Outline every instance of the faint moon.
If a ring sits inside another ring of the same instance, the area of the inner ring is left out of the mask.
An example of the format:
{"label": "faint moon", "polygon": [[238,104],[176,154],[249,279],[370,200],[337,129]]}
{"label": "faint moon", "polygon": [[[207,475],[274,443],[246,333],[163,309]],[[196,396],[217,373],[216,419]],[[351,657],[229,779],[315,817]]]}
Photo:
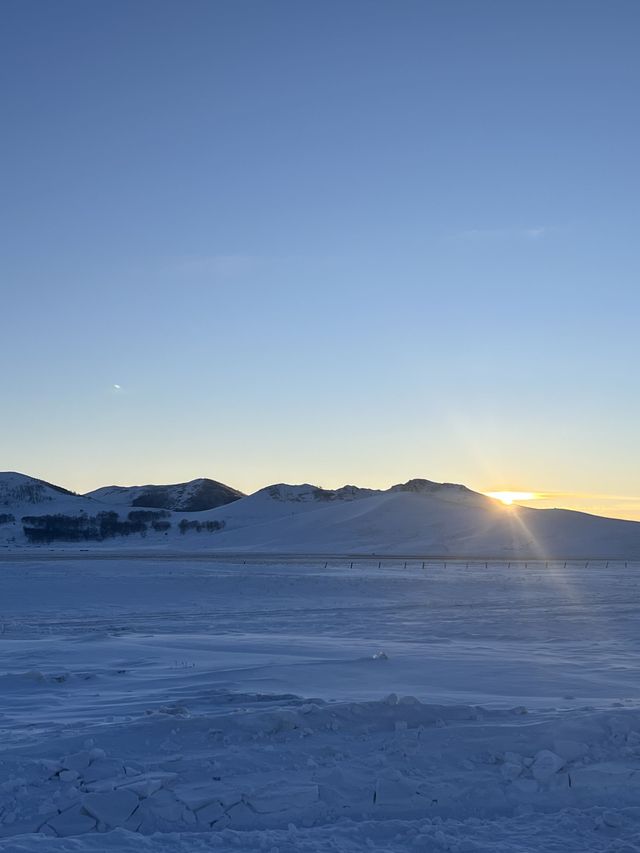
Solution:
{"label": "faint moon", "polygon": [[120,390],[121,388],[122,387],[118,384],[113,384],[113,388],[116,390]]}

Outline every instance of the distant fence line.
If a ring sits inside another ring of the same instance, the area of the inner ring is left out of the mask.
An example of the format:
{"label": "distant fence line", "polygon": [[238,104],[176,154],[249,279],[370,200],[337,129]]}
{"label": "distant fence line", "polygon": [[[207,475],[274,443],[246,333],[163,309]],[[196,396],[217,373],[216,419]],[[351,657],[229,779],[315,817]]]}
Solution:
{"label": "distant fence line", "polygon": [[[418,568],[422,570],[456,568],[475,569],[504,568],[523,568],[568,569],[575,568],[628,568],[636,563],[640,569],[640,560],[605,559],[570,560],[517,559],[513,560],[496,559],[492,560],[436,559],[421,560],[416,558],[402,559],[391,557],[378,558],[358,557],[352,559],[335,557],[324,559],[318,559],[308,556],[297,558],[284,555],[280,557],[250,558],[242,561],[242,565],[263,565],[269,563],[300,563],[321,565],[324,569],[347,567],[351,569],[360,568]],[[217,562],[226,558],[216,555],[212,558]],[[228,558],[230,562],[238,562],[238,559]]]}
{"label": "distant fence line", "polygon": [[263,553],[245,554],[198,551],[198,552],[109,551],[80,548],[75,550],[29,548],[19,551],[0,551],[0,563],[12,562],[21,563],[36,560],[71,561],[85,560],[92,561],[146,560],[155,561],[173,561],[252,566],[284,565],[315,566],[326,569],[332,568],[365,569],[411,569],[425,571],[432,570],[463,569],[467,570],[510,569],[582,570],[591,569],[640,569],[640,558],[626,559],[585,558],[579,559],[554,559],[534,558],[512,559],[505,558],[485,559],[457,557],[429,557],[378,555],[353,555],[273,554]]}

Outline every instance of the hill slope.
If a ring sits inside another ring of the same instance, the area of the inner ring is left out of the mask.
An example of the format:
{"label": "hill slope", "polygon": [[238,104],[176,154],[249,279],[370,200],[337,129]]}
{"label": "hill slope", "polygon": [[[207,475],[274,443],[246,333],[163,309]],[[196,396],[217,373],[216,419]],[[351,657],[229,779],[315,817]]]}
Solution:
{"label": "hill slope", "polygon": [[88,493],[86,496],[115,506],[138,507],[160,509],[183,512],[199,512],[225,505],[244,497],[243,493],[217,481],[205,478],[201,478],[180,484],[135,486],[128,487],[116,486],[103,487]]}
{"label": "hill slope", "polygon": [[74,493],[62,487],[16,472],[0,472],[0,543],[9,542],[23,543],[24,539],[22,517],[62,514],[73,516],[90,515],[105,509],[100,503],[89,498]]}
{"label": "hill slope", "polygon": [[329,499],[317,495],[313,487],[271,487],[206,515],[224,523],[224,529],[203,546],[217,550],[292,553],[400,554],[434,556],[504,558],[615,558],[630,559],[640,557],[640,523],[599,517],[566,510],[545,510],[503,505],[497,501],[456,484],[436,484],[421,479],[380,492],[358,490]]}
{"label": "hill slope", "polygon": [[1,472],[0,477],[0,506],[9,508],[23,505],[38,506],[60,500],[61,496],[68,498],[78,496],[69,490],[49,483],[45,481],[16,472]]}

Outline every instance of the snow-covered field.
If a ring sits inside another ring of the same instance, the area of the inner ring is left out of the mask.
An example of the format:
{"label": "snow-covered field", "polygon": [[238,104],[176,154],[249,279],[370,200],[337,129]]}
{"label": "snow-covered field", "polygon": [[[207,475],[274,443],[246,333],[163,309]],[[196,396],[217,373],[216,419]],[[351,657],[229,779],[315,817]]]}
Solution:
{"label": "snow-covered field", "polygon": [[538,563],[430,562],[390,560],[333,560],[278,558],[212,559],[202,555],[6,554],[0,558],[0,851],[176,851],[224,850],[311,853],[318,851],[604,851],[624,853],[640,850],[640,562]]}

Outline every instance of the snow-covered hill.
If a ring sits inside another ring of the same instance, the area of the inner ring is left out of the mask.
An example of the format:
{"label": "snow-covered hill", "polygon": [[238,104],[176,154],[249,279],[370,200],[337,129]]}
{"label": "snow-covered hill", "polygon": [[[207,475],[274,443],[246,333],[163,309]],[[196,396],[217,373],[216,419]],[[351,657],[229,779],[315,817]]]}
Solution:
{"label": "snow-covered hill", "polygon": [[74,498],[78,496],[72,492],[63,488],[17,472],[1,472],[0,477],[0,507],[9,508],[14,508],[18,506],[39,506],[59,501],[63,498]]}
{"label": "snow-covered hill", "polygon": [[62,487],[16,472],[0,472],[0,518],[12,515],[18,520],[24,515],[42,515],[52,513],[63,513],[76,514],[100,511],[105,508],[91,497],[79,495]]}
{"label": "snow-covered hill", "polygon": [[129,487],[115,486],[102,487],[89,493],[85,496],[117,506],[152,508],[183,512],[196,512],[212,509],[235,501],[243,497],[243,493],[224,484],[207,478],[201,478],[188,482],[179,484],[134,486]]}
{"label": "snow-covered hill", "polygon": [[380,492],[354,489],[352,493],[327,500],[311,487],[271,487],[206,515],[224,523],[224,528],[205,547],[219,550],[311,554],[397,554],[435,556],[503,558],[640,558],[640,523],[599,517],[565,510],[542,510],[513,506],[507,507],[495,500],[455,484],[438,484],[423,480],[413,480]]}
{"label": "snow-covered hill", "polygon": [[[171,487],[106,487],[82,497],[18,474],[0,475],[0,531],[0,543],[11,546],[54,544],[63,548],[70,539],[93,548],[163,548],[228,553],[327,554],[385,554],[497,559],[640,559],[640,523],[599,517],[566,510],[509,507],[460,485],[415,479],[383,491],[347,486],[333,491],[307,484],[299,485],[275,484],[248,496],[208,479]],[[57,514],[82,517],[80,535],[72,522],[68,540],[56,527],[55,541],[38,532],[25,536],[23,518]],[[200,511],[192,511],[219,489],[235,496],[224,505]]]}

